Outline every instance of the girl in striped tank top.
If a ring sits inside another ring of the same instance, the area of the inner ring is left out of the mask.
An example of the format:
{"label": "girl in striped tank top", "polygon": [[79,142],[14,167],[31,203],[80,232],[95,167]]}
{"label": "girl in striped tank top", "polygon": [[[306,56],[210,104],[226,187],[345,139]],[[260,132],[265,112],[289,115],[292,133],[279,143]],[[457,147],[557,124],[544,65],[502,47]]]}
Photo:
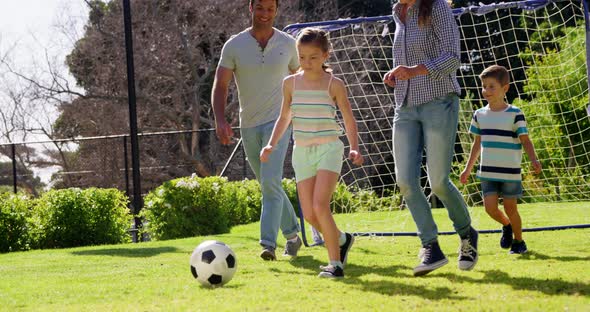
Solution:
{"label": "girl in striped tank top", "polygon": [[338,137],[343,133],[336,119],[336,110],[339,109],[342,115],[350,148],[348,158],[356,165],[361,165],[364,160],[358,149],[357,125],[348,100],[346,87],[343,81],[333,76],[325,64],[329,56],[330,46],[327,32],[314,28],[303,29],[297,39],[297,48],[301,68],[299,72],[283,79],[283,100],[280,116],[275,124],[272,135],[267,145],[261,150],[260,159],[265,163],[275,146],[292,121],[293,125],[295,143],[292,162],[295,170],[299,200],[306,221],[323,234],[329,258],[329,265],[321,267],[320,277],[339,278],[344,276],[344,268],[349,250],[355,238],[349,233],[342,233],[337,226],[330,211],[330,201],[338,181],[342,165],[342,156],[344,152],[344,145]]}

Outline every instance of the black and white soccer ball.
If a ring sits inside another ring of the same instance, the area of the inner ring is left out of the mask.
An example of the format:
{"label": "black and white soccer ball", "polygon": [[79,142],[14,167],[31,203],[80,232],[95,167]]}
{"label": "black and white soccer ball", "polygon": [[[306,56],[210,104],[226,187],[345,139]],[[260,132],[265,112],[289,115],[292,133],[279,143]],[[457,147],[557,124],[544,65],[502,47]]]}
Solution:
{"label": "black and white soccer ball", "polygon": [[222,242],[213,240],[209,240],[203,242],[196,247],[193,252],[190,259],[190,264],[191,272],[195,279],[203,285],[207,287],[221,287],[232,279],[237,269],[237,259],[234,252],[229,246]]}

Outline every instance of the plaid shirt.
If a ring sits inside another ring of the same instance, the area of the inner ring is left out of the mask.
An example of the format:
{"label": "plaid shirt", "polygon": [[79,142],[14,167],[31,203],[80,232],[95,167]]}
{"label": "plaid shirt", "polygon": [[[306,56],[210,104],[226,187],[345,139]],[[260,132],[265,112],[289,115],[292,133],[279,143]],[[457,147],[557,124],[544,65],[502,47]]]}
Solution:
{"label": "plaid shirt", "polygon": [[429,74],[415,77],[409,80],[397,80],[394,90],[395,105],[417,106],[431,101],[436,98],[453,92],[460,95],[461,90],[456,77],[456,72],[460,65],[460,40],[458,27],[450,7],[445,0],[433,0],[431,23],[423,27],[418,26],[419,5],[421,0],[417,0],[413,7],[408,8],[405,25],[399,18],[402,6],[399,2],[393,6],[393,17],[396,25],[393,48],[393,64],[394,68],[400,65],[411,66],[424,64],[428,70]]}

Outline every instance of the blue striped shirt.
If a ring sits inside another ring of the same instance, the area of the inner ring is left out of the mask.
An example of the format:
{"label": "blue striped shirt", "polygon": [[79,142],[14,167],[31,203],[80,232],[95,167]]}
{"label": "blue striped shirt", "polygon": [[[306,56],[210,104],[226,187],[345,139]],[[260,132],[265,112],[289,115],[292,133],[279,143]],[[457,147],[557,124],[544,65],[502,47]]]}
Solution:
{"label": "blue striped shirt", "polygon": [[409,80],[398,80],[394,89],[394,95],[396,106],[403,106],[405,101],[408,106],[416,106],[427,103],[438,97],[453,93],[460,95],[461,90],[455,74],[460,66],[460,37],[457,23],[446,0],[433,0],[431,22],[425,26],[418,26],[418,10],[421,0],[417,0],[415,4],[408,9],[405,24],[400,21],[400,15],[402,4],[398,3],[393,6],[393,16],[396,26],[393,47],[393,68],[400,65],[411,66],[424,64],[428,70],[429,74],[415,77]]}
{"label": "blue striped shirt", "polygon": [[492,111],[488,106],[478,109],[474,114],[471,122],[470,133],[481,136],[481,152],[480,167],[476,176],[482,180],[514,182],[521,181],[522,146],[519,139],[520,135],[528,134],[525,117],[522,111],[518,108],[509,104],[506,109],[502,111]]}

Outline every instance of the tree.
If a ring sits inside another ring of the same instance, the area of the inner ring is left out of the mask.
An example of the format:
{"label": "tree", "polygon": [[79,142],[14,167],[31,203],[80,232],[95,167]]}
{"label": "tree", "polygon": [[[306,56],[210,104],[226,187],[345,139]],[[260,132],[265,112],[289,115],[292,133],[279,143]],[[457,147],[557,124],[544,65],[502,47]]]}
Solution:
{"label": "tree", "polygon": [[[29,169],[25,168],[21,165],[17,165],[17,189],[33,195],[38,197],[44,186],[39,177],[35,177],[33,172]],[[0,162],[0,186],[3,186],[0,189],[0,193],[6,191],[10,190],[12,192],[13,179],[12,162]]]}
{"label": "tree", "polygon": [[[235,1],[180,0],[131,1],[137,96],[138,127],[142,133],[193,130],[189,135],[141,136],[140,142],[143,188],[150,189],[171,178],[196,173],[201,176],[217,175],[232,149],[219,145],[212,131],[203,131],[214,127],[210,98],[211,86],[222,46],[230,36],[248,27],[250,22],[247,3]],[[59,138],[88,137],[128,133],[128,124],[125,53],[123,29],[122,6],[120,1],[103,2],[96,0],[86,0],[91,9],[84,36],[77,43],[66,62],[77,83],[84,91],[75,100],[59,105],[60,115],[54,125]],[[73,171],[81,172],[77,184],[122,187],[122,178],[124,146],[121,140],[78,141],[78,148],[67,156]],[[300,19],[296,1],[281,1],[277,28]],[[227,110],[232,123],[237,126],[237,97],[234,91]],[[60,184],[66,186],[65,180]]]}
{"label": "tree", "polygon": [[[27,83],[22,84],[7,75],[1,75],[0,80],[0,98],[3,99],[0,111],[0,142],[5,143],[0,146],[0,156],[12,160],[14,143],[14,157],[17,173],[17,183],[19,187],[34,195],[38,195],[43,186],[39,178],[34,177],[32,167],[42,168],[52,165],[40,154],[44,150],[44,146],[33,147],[19,142],[25,142],[28,138],[47,130],[42,125],[41,117],[34,114],[42,109],[34,99],[34,87]],[[0,163],[0,185],[13,185],[12,161]],[[0,64],[7,64],[10,58],[6,55],[0,60]]]}
{"label": "tree", "polygon": [[333,20],[341,18],[352,17],[377,16],[387,15],[391,14],[392,5],[391,0],[327,0],[323,1],[307,0],[300,0],[299,2],[300,8],[308,13],[304,16],[304,20],[300,20],[299,22],[311,22]]}

